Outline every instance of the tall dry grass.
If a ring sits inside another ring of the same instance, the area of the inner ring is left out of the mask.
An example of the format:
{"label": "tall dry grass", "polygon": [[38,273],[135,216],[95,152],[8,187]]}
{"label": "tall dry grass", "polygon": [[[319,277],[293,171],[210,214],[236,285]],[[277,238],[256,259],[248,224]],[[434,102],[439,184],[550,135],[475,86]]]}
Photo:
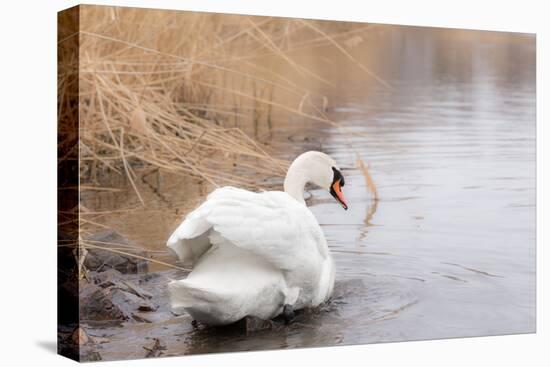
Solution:
{"label": "tall dry grass", "polygon": [[[129,8],[83,6],[81,10],[80,55],[80,174],[82,188],[100,189],[101,178],[113,174],[125,176],[142,202],[142,196],[135,182],[140,176],[157,169],[199,178],[213,186],[229,184],[252,188],[262,185],[261,177],[284,176],[288,162],[275,158],[268,146],[261,143],[262,137],[273,133],[273,122],[278,113],[291,114],[323,124],[338,125],[324,115],[325,96],[317,96],[318,104],[311,102],[316,91],[307,89],[298,79],[288,77],[265,64],[266,57],[275,58],[304,79],[330,85],[329,81],[295,60],[292,55],[296,50],[322,46],[332,46],[381,83],[386,83],[352,57],[341,42],[351,40],[366,29],[366,25],[293,19],[179,12]],[[68,75],[59,74],[60,95],[64,93]],[[62,110],[59,114],[70,113],[69,109]]]}
{"label": "tall dry grass", "polygon": [[[60,43],[79,42],[79,60],[69,53],[60,57],[58,88],[60,105],[58,111],[61,123],[60,141],[75,141],[73,123],[78,114],[79,128],[80,191],[119,191],[105,182],[115,174],[129,182],[141,203],[146,206],[138,181],[158,170],[197,178],[213,187],[229,184],[252,189],[266,188],[273,183],[272,177],[284,177],[289,162],[279,159],[267,142],[277,126],[286,125],[289,118],[334,126],[343,130],[353,151],[352,134],[326,116],[325,111],[329,100],[315,85],[333,87],[333,82],[296,58],[296,53],[327,46],[377,83],[390,87],[386,82],[353,57],[348,50],[372,26],[359,24],[292,19],[167,11],[146,9],[88,6],[80,6],[80,32],[79,36],[60,34]],[[78,221],[78,257],[79,276],[86,276],[82,261],[89,249],[102,249],[147,260],[162,266],[181,268],[158,259],[133,254],[137,249],[114,243],[96,243],[82,238],[97,230],[109,228],[100,220],[113,211],[90,211],[81,204],[68,212],[70,221]],[[376,187],[357,151],[357,166],[365,177],[368,188],[377,201]],[[78,70],[78,104],[66,95],[74,92],[75,74]],[[124,212],[138,209],[116,208]],[[61,53],[72,48],[59,47]],[[74,220],[75,210],[80,215]]]}

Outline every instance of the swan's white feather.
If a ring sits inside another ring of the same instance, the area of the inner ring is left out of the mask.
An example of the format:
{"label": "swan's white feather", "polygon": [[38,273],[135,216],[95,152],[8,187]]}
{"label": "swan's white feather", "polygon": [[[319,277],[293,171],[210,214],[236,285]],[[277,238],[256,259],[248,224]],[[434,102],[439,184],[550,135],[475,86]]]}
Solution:
{"label": "swan's white feather", "polygon": [[224,324],[238,320],[246,316],[253,316],[265,319],[269,319],[280,313],[283,304],[295,297],[293,290],[289,290],[282,274],[269,263],[250,252],[227,243],[222,246],[214,245],[202,259],[197,263],[195,268],[186,279],[173,281],[169,286],[173,308],[184,308],[196,319],[212,325]]}
{"label": "swan's white feather", "polygon": [[168,244],[178,255],[182,263],[193,264],[211,246],[202,235],[212,229],[218,234],[208,234],[214,241],[217,235],[221,236],[237,246],[255,253],[282,270],[290,270],[302,265],[300,255],[317,251],[322,258],[326,257],[327,253],[323,234],[313,214],[303,205],[299,203],[284,192],[274,191],[256,193],[232,187],[223,187],[212,192],[204,203],[188,215],[168,240]]}
{"label": "swan's white feather", "polygon": [[188,215],[171,236],[167,245],[175,251],[183,263],[195,265],[187,279],[173,282],[170,287],[173,306],[185,308],[196,319],[212,324],[221,324],[235,321],[247,315],[270,319],[280,313],[284,304],[292,304],[295,309],[319,304],[330,296],[334,275],[332,260],[329,255],[326,241],[317,221],[307,207],[284,192],[274,191],[257,193],[231,187],[223,187],[212,192],[204,203]]}

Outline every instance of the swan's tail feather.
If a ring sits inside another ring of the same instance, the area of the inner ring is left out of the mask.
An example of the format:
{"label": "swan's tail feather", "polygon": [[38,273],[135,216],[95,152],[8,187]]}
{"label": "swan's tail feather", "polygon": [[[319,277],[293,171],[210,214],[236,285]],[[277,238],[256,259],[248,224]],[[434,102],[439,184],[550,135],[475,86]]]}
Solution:
{"label": "swan's tail feather", "polygon": [[169,287],[171,302],[173,308],[187,308],[204,306],[214,302],[218,302],[224,298],[217,293],[213,291],[197,285],[185,280],[177,280],[169,283],[168,287]]}
{"label": "swan's tail feather", "polygon": [[168,285],[171,299],[172,308],[177,309],[184,309],[196,320],[212,325],[220,325],[236,321],[245,315],[241,315],[241,310],[235,310],[225,296],[211,289],[204,288],[185,280],[171,281]]}

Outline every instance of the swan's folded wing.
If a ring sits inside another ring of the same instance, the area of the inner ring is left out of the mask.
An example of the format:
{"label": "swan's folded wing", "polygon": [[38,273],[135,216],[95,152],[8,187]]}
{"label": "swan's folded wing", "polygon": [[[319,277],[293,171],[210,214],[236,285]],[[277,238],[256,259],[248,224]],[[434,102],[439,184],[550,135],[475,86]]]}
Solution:
{"label": "swan's folded wing", "polygon": [[285,193],[273,191],[260,193],[255,193],[244,190],[231,188],[231,190],[218,189],[209,199],[215,203],[207,219],[214,231],[210,237],[212,242],[227,240],[240,248],[251,251],[265,259],[280,269],[287,270],[294,269],[302,264],[307,257],[327,256],[319,249],[324,249],[324,237],[315,217],[306,207]]}
{"label": "swan's folded wing", "polygon": [[188,265],[192,265],[211,247],[211,243],[209,237],[212,225],[206,220],[212,208],[212,202],[208,200],[186,216],[184,220],[171,235],[167,242],[167,246],[174,250],[183,264]]}
{"label": "swan's folded wing", "polygon": [[256,193],[231,187],[225,187],[216,190],[208,196],[207,201],[189,215],[173,234],[167,244],[174,249],[183,262],[195,262],[212,244],[222,244],[227,241],[243,249],[254,252],[280,269],[286,270],[295,269],[304,261],[304,257],[318,255],[325,257],[324,237],[315,218],[307,208],[283,192],[270,192]]}

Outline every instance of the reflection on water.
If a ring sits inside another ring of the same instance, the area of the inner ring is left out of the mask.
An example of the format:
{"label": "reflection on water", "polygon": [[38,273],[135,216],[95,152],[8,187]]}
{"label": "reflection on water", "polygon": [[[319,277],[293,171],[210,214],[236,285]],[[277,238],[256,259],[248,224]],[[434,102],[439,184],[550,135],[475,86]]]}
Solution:
{"label": "reflection on water", "polygon": [[[358,171],[349,170],[346,188],[352,211],[344,216],[326,214],[332,207],[320,205],[311,209],[316,213],[324,213],[320,222],[333,224],[336,217],[346,225],[325,227],[342,279],[354,279],[364,269],[369,290],[378,287],[382,297],[391,290],[392,279],[397,280],[418,303],[368,332],[367,341],[417,339],[528,332],[535,331],[535,118],[534,39],[523,35],[507,38],[446,37],[419,29],[411,32],[394,32],[390,39],[399,39],[398,57],[390,57],[386,72],[394,86],[394,90],[374,89],[366,96],[361,94],[361,84],[349,81],[334,109],[333,118],[366,135],[354,139],[354,145],[371,163],[372,174],[376,179],[381,200],[374,216],[365,223],[369,203],[362,200],[365,185]],[[335,132],[326,143],[327,150],[340,162],[352,159],[344,138]],[[358,256],[340,252],[350,249],[367,253]],[[381,52],[396,52],[394,47],[381,47]]]}
{"label": "reflection on water", "polygon": [[[337,265],[336,294],[331,304],[320,310],[302,315],[298,322],[283,330],[258,332],[253,335],[231,332],[193,331],[187,320],[166,324],[160,333],[178,335],[169,342],[167,354],[265,349],[304,346],[315,346],[533,332],[535,328],[535,38],[528,35],[393,27],[380,27],[371,37],[363,40],[366,64],[392,85],[391,89],[357,76],[359,71],[324,48],[316,51],[323,56],[317,61],[327,79],[337,82],[335,87],[318,86],[320,91],[329,96],[329,117],[357,134],[351,141],[338,129],[325,126],[308,131],[295,117],[289,120],[289,129],[279,128],[270,143],[287,159],[306,149],[321,149],[333,156],[343,168],[346,179],[345,193],[351,209],[345,212],[320,190],[312,190],[311,209],[322,225]],[[119,218],[121,228],[144,246],[160,249],[178,217],[189,207],[193,207],[207,191],[196,187],[198,200],[186,202],[179,177],[165,195],[172,206],[160,204],[154,217],[150,212]],[[364,179],[355,165],[355,150],[367,161],[378,188],[380,201],[375,203],[368,196]],[[361,46],[355,46],[356,57],[362,56]],[[143,222],[155,224],[154,228],[143,229]],[[152,333],[154,326],[142,326]],[[122,341],[129,336],[120,331]]]}
{"label": "reflection on water", "polygon": [[[534,40],[526,36],[512,36],[498,40],[437,36],[423,30],[393,34],[405,41],[399,56],[391,59],[397,63],[388,67],[394,89],[390,92],[382,89],[372,90],[367,99],[360,94],[361,84],[350,82],[332,116],[349,127],[377,138],[353,138],[353,144],[371,163],[372,174],[376,179],[381,200],[374,216],[365,228],[365,215],[371,204],[360,199],[365,185],[358,171],[350,170],[346,188],[352,208],[350,213],[339,217],[347,225],[326,227],[327,236],[334,250],[341,278],[356,278],[364,268],[370,287],[387,287],[396,278],[418,302],[393,319],[378,325],[367,340],[377,342],[381,331],[385,340],[400,340],[461,336],[531,332],[535,331],[535,121]],[[349,162],[353,160],[344,138],[335,131],[330,134],[325,146],[338,161]],[[339,250],[350,250],[370,252],[362,256],[352,256]],[[331,210],[327,205],[312,208],[316,215]],[[322,223],[334,223],[326,213],[320,217]],[[379,289],[382,297],[390,290]]]}

